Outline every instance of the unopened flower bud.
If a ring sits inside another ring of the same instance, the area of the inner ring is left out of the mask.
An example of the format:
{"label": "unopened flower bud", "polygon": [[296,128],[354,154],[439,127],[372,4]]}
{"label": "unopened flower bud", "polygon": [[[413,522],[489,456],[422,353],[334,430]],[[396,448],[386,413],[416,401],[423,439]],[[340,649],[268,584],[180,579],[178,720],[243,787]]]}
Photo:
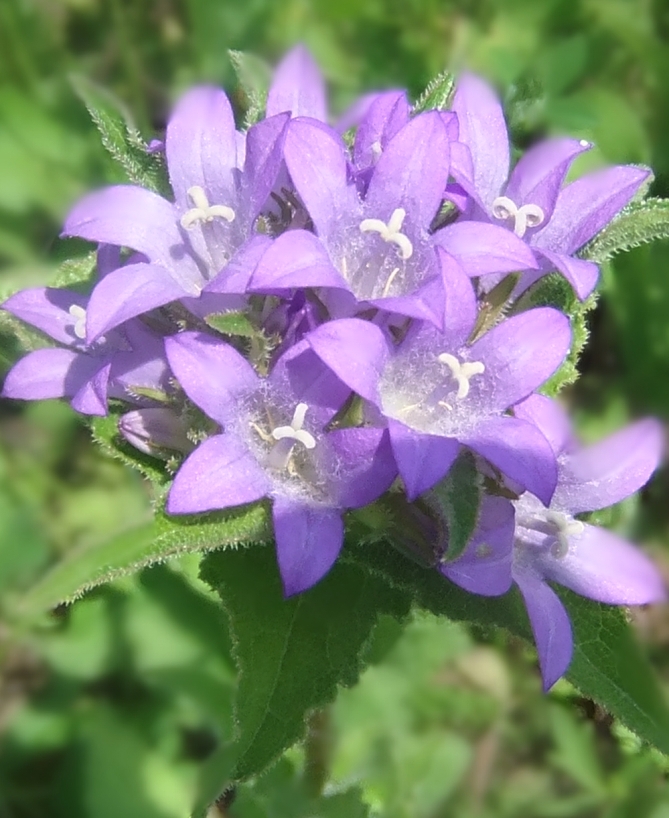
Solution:
{"label": "unopened flower bud", "polygon": [[158,407],[131,411],[122,416],[119,421],[119,431],[128,442],[140,451],[152,456],[162,456],[162,450],[175,451],[188,453],[193,449],[193,445],[187,436],[187,429],[181,418],[170,409],[165,407]]}

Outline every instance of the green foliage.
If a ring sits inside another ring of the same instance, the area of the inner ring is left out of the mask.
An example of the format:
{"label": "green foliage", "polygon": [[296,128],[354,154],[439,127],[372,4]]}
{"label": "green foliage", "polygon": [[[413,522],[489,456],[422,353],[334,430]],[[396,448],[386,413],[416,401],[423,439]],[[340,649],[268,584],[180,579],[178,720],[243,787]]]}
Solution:
{"label": "green foliage", "polygon": [[443,560],[450,562],[456,560],[463,553],[475,530],[478,523],[482,493],[482,484],[474,458],[469,452],[462,452],[450,470],[446,478],[428,494],[429,501],[436,506],[444,517],[448,534],[448,545]]}
{"label": "green foliage", "polygon": [[408,601],[399,593],[354,565],[338,565],[314,588],[292,599],[284,599],[273,550],[266,547],[222,552],[208,556],[202,567],[202,576],[220,595],[229,618],[239,675],[235,706],[238,734],[235,746],[236,761],[233,778],[241,781],[260,772],[303,735],[305,717],[312,709],[324,706],[333,700],[340,686],[350,686],[356,682],[361,668],[361,655],[380,614],[389,614],[401,620],[408,612]]}
{"label": "green foliage", "polygon": [[217,331],[225,335],[247,338],[253,338],[257,337],[259,333],[257,328],[253,324],[246,313],[240,312],[227,312],[229,313],[214,314],[208,315],[205,319],[207,324]]}
{"label": "green foliage", "polygon": [[161,194],[169,195],[169,186],[164,165],[158,157],[147,152],[147,147],[123,103],[108,90],[95,84],[84,76],[74,75],[71,80],[75,90],[86,106],[92,119],[100,133],[103,145],[124,171],[128,180],[133,183],[150,189]]}
{"label": "green foliage", "polygon": [[[619,609],[591,602],[559,587],[559,593],[573,621],[575,646],[574,657],[566,677],[587,696],[599,702],[643,739],[669,755],[669,708],[650,666],[634,638]],[[500,598],[477,598],[453,585],[447,584],[439,574],[424,569],[408,561],[398,553],[381,545],[362,548],[350,557],[373,573],[384,577],[392,586],[407,592],[419,606],[433,613],[454,620],[504,628],[514,634],[527,639],[532,637],[520,594],[515,589]]]}

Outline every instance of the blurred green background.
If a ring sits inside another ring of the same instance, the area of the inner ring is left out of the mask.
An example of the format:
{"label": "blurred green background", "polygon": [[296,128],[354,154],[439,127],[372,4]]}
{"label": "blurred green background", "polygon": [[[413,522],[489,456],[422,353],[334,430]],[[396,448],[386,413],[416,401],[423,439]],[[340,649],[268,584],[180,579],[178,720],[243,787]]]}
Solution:
{"label": "blurred green background", "polygon": [[[82,248],[58,241],[61,219],[83,191],[120,179],[70,81],[80,74],[112,90],[128,107],[146,139],[159,135],[173,100],[192,83],[209,81],[224,85],[242,107],[227,49],[250,50],[274,63],[287,48],[303,40],[317,56],[331,88],[331,111],[340,113],[361,91],[404,86],[415,96],[439,70],[468,67],[490,78],[504,97],[516,145],[524,148],[545,135],[568,133],[595,141],[597,148],[578,162],[576,173],[607,163],[646,163],[656,172],[652,195],[669,196],[669,2],[659,0],[244,0],[0,0],[0,294],[50,281],[59,262]],[[68,407],[54,402],[26,406],[4,401],[0,406],[0,818],[182,818],[187,815],[202,763],[230,732],[234,670],[223,612],[197,577],[197,561],[190,557],[121,580],[43,618],[24,614],[22,596],[72,549],[89,547],[150,512],[150,496],[139,478],[94,450],[86,429]],[[326,794],[342,793],[318,813],[336,818],[378,815],[396,818],[559,816],[669,817],[669,761],[644,747],[564,681],[547,697],[542,696],[533,652],[522,643],[421,616],[401,635],[389,620],[379,626],[372,665],[357,688],[345,691],[309,734],[317,736]],[[583,377],[567,396],[585,438],[597,438],[641,413],[669,416],[669,245],[661,243],[621,256],[603,270],[602,297],[591,317],[592,338],[581,365]],[[314,816],[303,794],[315,782],[299,746],[259,781],[246,785],[211,813],[244,818]],[[669,574],[667,470],[640,496],[597,516],[627,536],[644,541]],[[669,617],[664,609],[634,612],[635,623],[669,689]],[[15,337],[0,332],[0,366],[4,372],[21,354]]]}

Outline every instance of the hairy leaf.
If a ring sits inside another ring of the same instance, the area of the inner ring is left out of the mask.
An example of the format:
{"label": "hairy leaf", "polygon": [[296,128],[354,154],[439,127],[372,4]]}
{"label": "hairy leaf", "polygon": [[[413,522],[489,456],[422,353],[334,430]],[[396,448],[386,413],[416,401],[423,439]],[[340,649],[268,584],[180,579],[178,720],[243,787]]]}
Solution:
{"label": "hairy leaf", "polygon": [[134,573],[149,565],[162,562],[173,556],[188,553],[209,551],[214,549],[268,541],[271,537],[268,511],[264,504],[258,503],[220,512],[196,515],[169,516],[161,512],[153,520],[116,535],[96,545],[70,552],[62,561],[55,564],[47,574],[22,597],[15,612],[22,617],[35,617],[61,603],[71,603],[91,589],[121,576]]}
{"label": "hairy leaf", "polygon": [[158,155],[149,153],[146,145],[122,102],[106,89],[99,86],[83,76],[75,75],[71,79],[74,89],[85,105],[101,135],[103,145],[123,169],[129,181],[147,188],[161,194],[169,194],[169,186],[163,161]]}
{"label": "hairy leaf", "polygon": [[338,563],[325,579],[308,591],[290,599],[284,599],[273,548],[265,547],[227,551],[209,555],[202,564],[202,576],[220,595],[229,617],[239,671],[239,680],[235,710],[238,727],[236,746],[237,758],[233,779],[242,780],[259,773],[303,735],[305,716],[312,710],[333,700],[340,685],[349,686],[356,682],[361,670],[364,650],[380,614],[389,614],[400,620],[408,613],[409,598],[356,565]]}
{"label": "hairy leaf", "polygon": [[599,263],[608,260],[617,254],[656,240],[669,238],[669,199],[652,198],[631,203],[578,253],[582,258]]}
{"label": "hairy leaf", "polygon": [[246,109],[245,124],[246,128],[250,127],[262,118],[265,110],[268,91],[271,79],[271,69],[264,60],[253,54],[229,49],[229,56],[237,77],[241,90],[245,97]]}
{"label": "hairy leaf", "polygon": [[445,479],[428,493],[430,504],[435,506],[444,517],[448,533],[448,545],[443,560],[450,562],[455,560],[462,555],[477,526],[482,496],[482,487],[478,470],[473,457],[468,451],[464,451],[458,458]]}
{"label": "hairy leaf", "polygon": [[412,111],[414,115],[429,110],[446,110],[450,107],[455,91],[455,76],[449,72],[443,72],[430,81],[414,105]]}

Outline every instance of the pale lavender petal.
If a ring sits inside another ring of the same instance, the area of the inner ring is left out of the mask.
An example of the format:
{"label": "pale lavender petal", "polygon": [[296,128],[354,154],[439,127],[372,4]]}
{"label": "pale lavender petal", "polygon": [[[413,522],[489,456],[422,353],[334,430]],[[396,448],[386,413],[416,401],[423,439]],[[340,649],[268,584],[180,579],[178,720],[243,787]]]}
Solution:
{"label": "pale lavender petal", "polygon": [[546,579],[564,585],[580,595],[608,604],[623,605],[638,605],[664,601],[667,595],[662,577],[657,567],[641,550],[608,530],[583,523],[583,532],[569,535],[569,550],[564,556],[556,557],[551,554],[550,549],[542,549],[534,563]]}
{"label": "pale lavender petal", "polygon": [[97,272],[99,277],[104,277],[105,275],[121,266],[123,262],[121,254],[121,248],[117,246],[106,244],[102,244],[98,246],[97,255]]}
{"label": "pale lavender petal", "polygon": [[178,262],[188,268],[193,267],[195,272],[199,274],[194,261],[186,256],[186,249],[178,225],[178,216],[172,204],[151,191],[135,186],[117,185],[89,194],[77,203],[66,219],[63,231],[63,236],[74,236],[96,242],[102,242],[130,248],[145,254],[150,261],[170,268]]}
{"label": "pale lavender petal", "polygon": [[342,466],[340,472],[333,476],[332,486],[335,487],[338,503],[343,508],[357,508],[367,505],[375,500],[389,489],[397,475],[397,468],[390,442],[388,431],[380,428],[346,428],[336,430],[328,434],[328,443],[334,449]]}
{"label": "pale lavender petal", "polygon": [[267,98],[266,117],[288,111],[293,117],[303,116],[327,122],[327,110],[325,82],[317,64],[306,47],[300,44],[287,53],[274,71]]}
{"label": "pale lavender petal", "polygon": [[509,170],[509,145],[506,125],[502,108],[496,93],[485,81],[474,75],[466,73],[459,78],[452,106],[452,110],[457,114],[460,128],[459,141],[469,147],[474,163],[474,177],[475,187],[482,204],[489,210],[494,199],[498,196],[507,178]]}
{"label": "pale lavender petal", "polygon": [[[441,276],[435,276],[409,295],[370,299],[367,303],[388,312],[429,322],[440,329],[444,329],[444,305],[446,297],[445,292],[445,282]],[[467,282],[471,290],[471,284],[467,278]]]}
{"label": "pale lavender petal", "polygon": [[284,157],[294,184],[320,236],[325,239],[334,231],[341,220],[350,220],[360,207],[355,189],[348,181],[348,169],[346,149],[341,137],[333,130],[313,119],[300,118],[290,122],[287,129],[284,151]]}
{"label": "pale lavender petal", "polygon": [[359,125],[378,96],[380,92],[370,92],[356,99],[343,113],[337,120],[333,127],[338,133],[343,134],[351,128]]}
{"label": "pale lavender petal", "polygon": [[222,271],[209,282],[205,288],[205,292],[237,294],[245,293],[253,272],[263,255],[273,242],[268,236],[259,234],[253,236],[240,247]]}
{"label": "pale lavender petal", "polygon": [[356,318],[327,322],[306,335],[305,339],[323,362],[345,383],[359,395],[377,405],[379,405],[378,382],[389,355],[389,346],[383,333],[375,324]]}
{"label": "pale lavender petal", "polygon": [[397,421],[389,420],[389,429],[393,452],[401,476],[404,482],[407,498],[412,501],[437,483],[448,473],[460,450],[460,445],[457,440],[439,436],[419,433]]}
{"label": "pale lavender petal", "polygon": [[550,219],[559,193],[571,163],[580,154],[592,148],[592,144],[586,141],[567,138],[556,138],[543,141],[530,148],[517,163],[511,174],[505,193],[518,207],[527,204],[537,205],[543,210],[546,223]]}
{"label": "pale lavender petal", "polygon": [[595,444],[579,450],[561,460],[559,488],[556,493],[555,502],[559,507],[567,509],[572,513],[597,510],[618,503],[644,486],[660,463],[665,443],[662,425],[656,419],[648,418],[630,425]]}
{"label": "pale lavender petal", "polygon": [[192,88],[179,100],[167,125],[166,138],[166,155],[171,185],[178,205],[182,211],[194,206],[187,193],[189,188],[197,186],[204,190],[211,204],[234,206],[232,199],[234,188],[233,170],[236,166],[236,141],[234,116],[226,94],[218,88],[206,86]]}
{"label": "pale lavender petal", "polygon": [[211,418],[222,424],[236,411],[238,401],[242,400],[259,388],[260,380],[250,363],[231,346],[204,333],[184,332],[165,339],[166,354],[172,371],[189,398]]}
{"label": "pale lavender petal", "polygon": [[491,273],[500,273],[537,268],[538,264],[532,251],[528,245],[511,231],[503,227],[474,221],[459,221],[436,232],[432,238],[434,243],[441,247],[454,257],[471,278]]}
{"label": "pale lavender petal", "polygon": [[471,432],[459,435],[459,440],[485,458],[503,474],[537,497],[547,506],[550,502],[556,486],[558,470],[553,451],[549,443],[540,431],[531,424],[521,420],[507,416],[488,419],[477,424]]}
{"label": "pale lavender petal", "polygon": [[351,395],[351,391],[316,354],[304,339],[291,347],[277,360],[270,373],[268,381],[277,394],[287,395],[296,404],[301,402],[307,404],[311,421],[321,427],[328,423]]}
{"label": "pale lavender petal", "polygon": [[477,198],[476,186],[473,160],[469,148],[461,142],[451,142],[451,173],[453,177],[467,195]]}
{"label": "pale lavender petal", "polygon": [[233,435],[221,434],[205,440],[183,463],[175,477],[167,498],[166,511],[170,514],[188,514],[227,508],[253,502],[267,495],[270,490],[270,482],[265,473],[243,443]]}
{"label": "pale lavender petal", "polygon": [[556,456],[560,455],[567,447],[572,445],[573,439],[570,420],[565,410],[557,401],[539,394],[532,394],[513,408],[515,417],[529,422],[536,426],[548,440]]}
{"label": "pale lavender petal", "polygon": [[245,136],[247,149],[244,170],[244,184],[248,186],[249,208],[249,217],[252,221],[260,212],[273,189],[283,162],[283,149],[286,126],[290,118],[288,114],[280,114],[260,121],[251,127]]}
{"label": "pale lavender petal", "polygon": [[543,265],[544,269],[548,266],[562,273],[574,290],[579,299],[583,300],[591,294],[596,286],[599,275],[599,268],[597,264],[586,260],[551,251],[544,248],[534,247],[535,251],[539,256],[544,258],[549,263]]}
{"label": "pale lavender petal", "polygon": [[25,356],[8,372],[3,386],[2,397],[14,399],[33,400],[66,397],[72,397],[101,367],[101,359],[67,349],[52,348],[34,351]]}
{"label": "pale lavender petal", "polygon": [[105,333],[130,319],[183,297],[184,293],[183,288],[174,280],[166,269],[157,265],[138,264],[122,267],[104,277],[93,290],[88,304],[86,323],[86,340],[89,345]]}
{"label": "pale lavender petal", "polygon": [[410,119],[410,107],[405,91],[389,91],[377,95],[369,106],[357,130],[354,147],[354,159],[356,166],[363,168],[375,164],[380,154],[387,144]]}
{"label": "pale lavender petal", "polygon": [[445,305],[443,326],[453,337],[465,339],[472,332],[477,316],[477,304],[476,295],[471,280],[456,260],[441,248],[436,248],[441,270],[445,293]]}
{"label": "pale lavender petal", "polygon": [[262,256],[255,269],[248,285],[248,292],[259,292],[306,287],[334,287],[348,289],[348,285],[340,273],[333,265],[320,239],[312,233],[302,230],[292,230],[284,233],[275,240]]}
{"label": "pale lavender petal", "polygon": [[459,139],[459,124],[457,114],[452,111],[442,111],[439,112],[443,123],[446,129],[449,139],[452,143]]}
{"label": "pale lavender petal", "polygon": [[306,590],[322,579],[334,564],[343,544],[344,528],[340,510],[330,508],[301,504],[283,497],[275,497],[273,504],[273,519],[278,561],[284,592],[287,597]]}
{"label": "pale lavender petal", "polygon": [[554,591],[534,571],[514,567],[514,579],[518,585],[524,599],[536,643],[544,690],[548,691],[566,672],[572,659],[573,645],[572,629],[568,615],[562,603]]}
{"label": "pale lavender petal", "polygon": [[414,118],[390,141],[378,160],[370,180],[365,202],[365,210],[367,215],[387,222],[398,207],[406,210],[406,225],[417,232],[427,231],[440,206],[448,180],[450,163],[450,145],[446,129],[438,112],[427,112]]}
{"label": "pale lavender petal", "polygon": [[571,332],[569,320],[561,313],[554,309],[546,307],[534,309],[509,318],[499,324],[472,345],[469,356],[471,360],[484,362],[487,377],[482,388],[487,391],[486,399],[490,409],[504,410],[524,399],[548,379],[560,366],[568,353],[571,342]]}
{"label": "pale lavender petal", "polygon": [[173,390],[169,382],[171,374],[166,360],[163,337],[156,334],[140,321],[130,321],[122,328],[132,350],[116,352],[113,357],[109,392],[111,396],[127,399],[129,394],[134,394],[137,387],[152,389],[167,393]]}
{"label": "pale lavender petal", "polygon": [[107,414],[107,397],[111,363],[108,363],[100,368],[97,373],[81,387],[73,397],[71,403],[72,407],[81,414],[103,416]]}
{"label": "pale lavender petal", "polygon": [[551,220],[545,228],[537,232],[531,242],[538,247],[571,255],[599,232],[623,207],[629,203],[649,174],[647,169],[630,166],[614,166],[587,175],[566,186],[559,194]]}
{"label": "pale lavender petal", "polygon": [[506,498],[484,495],[480,511],[480,518],[475,532],[465,551],[456,561],[443,564],[439,570],[453,582],[469,592],[485,596],[497,596],[506,593],[512,586],[512,571],[513,542],[515,527],[515,515],[513,505]]}
{"label": "pale lavender petal", "polygon": [[16,317],[40,330],[62,344],[70,345],[79,340],[73,331],[77,320],[69,312],[70,307],[74,305],[85,309],[86,303],[86,297],[71,290],[41,287],[23,290],[11,296],[2,304],[2,308]]}

